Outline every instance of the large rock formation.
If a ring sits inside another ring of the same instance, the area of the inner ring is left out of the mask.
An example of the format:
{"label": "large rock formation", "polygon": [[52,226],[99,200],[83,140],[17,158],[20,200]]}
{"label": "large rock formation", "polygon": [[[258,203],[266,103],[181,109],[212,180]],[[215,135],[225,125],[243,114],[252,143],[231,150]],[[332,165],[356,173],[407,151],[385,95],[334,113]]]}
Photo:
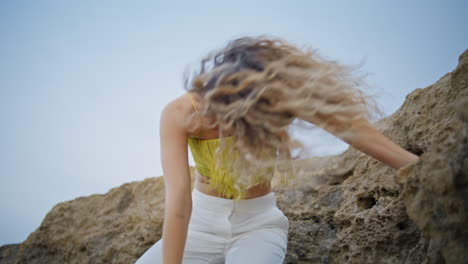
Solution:
{"label": "large rock formation", "polygon": [[[456,87],[463,90],[459,92],[448,89],[437,89],[432,98],[416,95],[414,100],[425,100],[441,114],[435,117],[440,127],[432,137],[430,146],[427,150],[428,155],[424,155],[422,161],[398,170],[398,179],[402,186],[402,197],[406,205],[408,214],[422,232],[432,238],[436,247],[440,249],[447,263],[468,263],[468,98],[467,94],[468,78],[468,54],[466,53],[460,57],[460,64],[447,81],[451,87]],[[441,105],[439,95],[443,98],[454,98],[449,105]],[[454,116],[453,108],[455,108],[458,116]],[[463,100],[454,100],[463,97]]]}
{"label": "large rock formation", "polygon": [[[34,232],[19,246],[11,246],[1,251],[0,263],[35,263],[40,264],[89,263],[133,263],[136,257],[142,254],[155,240],[161,236],[164,206],[164,184],[161,178],[154,178],[138,182],[129,183],[113,189],[106,194],[81,197],[71,201],[61,203],[53,207],[43,221],[38,229]],[[17,257],[12,257],[13,253]]]}
{"label": "large rock formation", "polygon": [[[408,95],[402,107],[392,115],[378,121],[375,125],[387,136],[406,149],[421,156],[419,161],[399,170],[395,170],[351,148],[340,155],[310,159],[298,163],[303,169],[298,181],[286,187],[276,186],[278,205],[290,219],[290,232],[286,263],[468,263],[468,51],[461,55],[458,67],[427,88],[417,89]],[[148,248],[161,237],[163,214],[164,185],[163,177],[125,184],[110,191],[104,195],[93,195],[58,204],[50,211],[38,229],[20,245],[7,245],[0,248],[0,263],[58,263],[132,263]]]}

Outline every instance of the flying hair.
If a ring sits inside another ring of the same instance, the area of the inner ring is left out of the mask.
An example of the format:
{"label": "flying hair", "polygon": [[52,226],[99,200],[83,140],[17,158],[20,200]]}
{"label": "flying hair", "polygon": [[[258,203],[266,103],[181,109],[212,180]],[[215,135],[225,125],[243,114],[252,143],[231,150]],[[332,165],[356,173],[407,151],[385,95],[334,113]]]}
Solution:
{"label": "flying hair", "polygon": [[[201,59],[200,68],[191,76],[185,75],[185,90],[199,94],[204,99],[204,103],[199,110],[199,114],[211,118],[210,128],[218,127],[221,143],[215,154],[218,166],[228,166],[235,183],[235,188],[239,191],[235,198],[242,197],[242,191],[265,179],[271,179],[275,174],[280,175],[282,183],[295,176],[297,170],[292,162],[300,156],[293,154],[293,150],[305,148],[302,142],[293,138],[287,130],[294,120],[313,120],[314,125],[332,132],[336,137],[347,138],[347,128],[361,120],[367,121],[382,113],[374,99],[363,91],[365,84],[362,77],[355,74],[356,67],[347,66],[324,58],[315,50],[308,48],[302,49],[277,37],[263,35],[254,37],[243,37],[231,41],[223,48],[211,52]],[[227,131],[233,131],[234,141],[232,146],[227,147],[225,136]],[[227,150],[232,158],[224,165],[219,157]],[[222,185],[218,183],[219,192],[224,192]]]}

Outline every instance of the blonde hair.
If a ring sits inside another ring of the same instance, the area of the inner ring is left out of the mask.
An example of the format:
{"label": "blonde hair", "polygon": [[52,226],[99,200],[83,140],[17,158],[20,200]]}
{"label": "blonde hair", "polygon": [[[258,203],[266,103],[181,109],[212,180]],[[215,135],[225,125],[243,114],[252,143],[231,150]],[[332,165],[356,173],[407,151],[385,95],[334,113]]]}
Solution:
{"label": "blonde hair", "polygon": [[[235,178],[235,188],[240,191],[259,182],[263,179],[272,179],[273,170],[280,174],[283,182],[296,174],[292,160],[298,158],[292,155],[292,150],[304,148],[302,143],[292,138],[288,132],[288,127],[297,118],[323,121],[316,121],[316,126],[333,131],[335,135],[345,135],[346,131],[335,128],[330,120],[337,120],[342,124],[354,122],[359,119],[371,119],[375,113],[381,113],[374,100],[360,89],[363,85],[362,77],[353,75],[355,68],[325,59],[312,49],[303,50],[279,38],[263,35],[255,37],[243,37],[230,41],[226,47],[212,52],[202,59],[200,67],[192,76],[185,76],[185,90],[201,95],[205,102],[199,110],[202,115],[213,118],[210,127],[218,127],[221,141],[220,147],[217,152],[218,158],[226,149],[237,158],[229,161],[228,166]],[[226,131],[232,131],[236,140],[228,150],[224,138]],[[223,193],[223,186],[218,186],[219,190]],[[319,116],[328,118],[314,119]]]}

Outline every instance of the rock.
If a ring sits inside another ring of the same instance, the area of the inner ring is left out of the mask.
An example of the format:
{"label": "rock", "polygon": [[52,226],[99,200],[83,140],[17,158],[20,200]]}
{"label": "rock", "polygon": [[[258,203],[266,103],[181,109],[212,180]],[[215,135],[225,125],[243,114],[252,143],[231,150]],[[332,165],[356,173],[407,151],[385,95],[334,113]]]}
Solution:
{"label": "rock", "polygon": [[399,181],[403,187],[402,197],[407,207],[408,214],[422,231],[433,239],[436,247],[440,249],[447,263],[468,263],[468,98],[466,94],[468,77],[468,54],[464,53],[460,60],[460,65],[452,75],[452,85],[456,85],[465,90],[464,96],[449,108],[451,117],[455,111],[459,119],[454,118],[445,128],[445,133],[434,138],[434,142],[429,149],[421,158],[420,162],[402,169],[398,173]]}
{"label": "rock", "polygon": [[21,244],[8,244],[10,245],[5,245],[1,247],[0,248],[0,263],[5,264],[13,264],[16,260],[17,253],[19,249],[20,245]]}
{"label": "rock", "polygon": [[[393,169],[352,148],[339,155],[298,161],[296,165],[302,168],[295,181],[286,186],[275,184],[274,189],[278,198],[278,205],[290,219],[290,232],[286,263],[467,263],[468,255],[468,220],[468,87],[468,51],[460,56],[460,62],[456,69],[429,87],[415,90],[407,96],[401,108],[393,114],[374,123],[381,132],[406,149],[421,156],[420,161],[397,170]],[[19,245],[7,245],[0,248],[0,263],[127,263],[133,263],[147,249],[160,238],[164,211],[164,183],[161,177],[129,183],[113,189],[106,194],[83,197],[56,205],[47,215],[38,229]]]}
{"label": "rock", "polygon": [[20,245],[16,253],[16,262],[7,262],[2,259],[0,263],[56,264],[73,263],[133,263],[136,257],[141,254],[161,236],[164,206],[164,186],[162,178],[153,178],[138,182],[132,182],[113,189],[104,195],[94,195],[86,197],[81,197],[71,201],[61,203],[52,208],[36,231],[30,234],[28,238]]}

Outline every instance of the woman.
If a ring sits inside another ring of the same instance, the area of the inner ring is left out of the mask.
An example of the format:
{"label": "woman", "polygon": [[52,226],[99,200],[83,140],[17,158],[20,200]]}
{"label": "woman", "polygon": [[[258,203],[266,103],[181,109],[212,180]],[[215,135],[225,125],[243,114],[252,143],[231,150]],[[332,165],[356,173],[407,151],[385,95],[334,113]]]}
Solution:
{"label": "woman", "polygon": [[[230,42],[225,48],[211,53],[202,60],[200,71],[185,81],[188,93],[170,102],[162,111],[160,124],[162,164],[165,178],[165,212],[162,238],[138,259],[137,264],[154,263],[172,264],[223,263],[260,263],[270,264],[283,263],[287,249],[289,220],[277,206],[275,193],[271,189],[271,181],[275,173],[282,172],[283,180],[292,175],[293,150],[304,146],[289,136],[288,128],[294,120],[303,120],[322,128],[345,141],[355,148],[394,168],[399,168],[416,161],[418,157],[397,145],[384,136],[367,121],[378,111],[373,101],[360,90],[361,81],[351,74],[352,69],[322,58],[314,51],[304,51],[278,38],[261,36],[240,38]],[[191,192],[191,178],[188,163],[188,144],[196,164],[195,188]]]}

